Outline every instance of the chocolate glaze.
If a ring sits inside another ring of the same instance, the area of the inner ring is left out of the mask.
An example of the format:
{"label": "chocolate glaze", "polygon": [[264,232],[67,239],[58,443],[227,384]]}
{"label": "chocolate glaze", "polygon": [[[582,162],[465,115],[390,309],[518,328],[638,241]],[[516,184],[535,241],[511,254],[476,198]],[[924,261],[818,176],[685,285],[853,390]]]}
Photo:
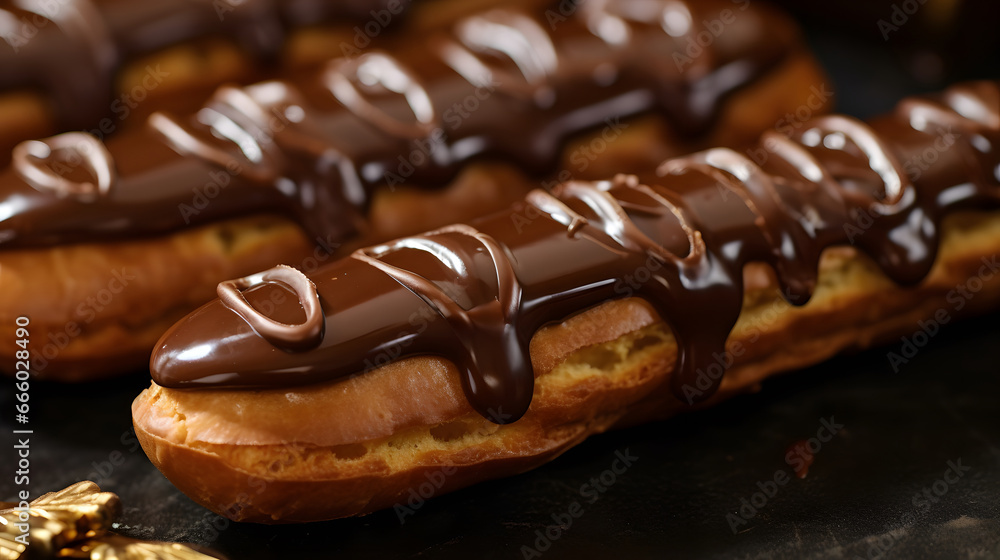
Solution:
{"label": "chocolate glaze", "polygon": [[338,2],[319,0],[242,0],[238,2],[223,0],[0,0],[0,55],[0,91],[28,88],[41,89],[51,98],[60,126],[67,129],[92,127],[111,111],[115,75],[126,61],[184,42],[213,37],[231,40],[262,63],[275,61],[290,31],[294,28],[326,21],[345,20],[363,22],[373,17],[370,11],[383,9],[388,0],[351,0]]}
{"label": "chocolate glaze", "polygon": [[[530,404],[534,379],[527,345],[538,328],[610,299],[638,296],[649,301],[674,330],[680,355],[670,382],[676,396],[691,403],[711,396],[723,376],[710,374],[712,365],[723,360],[726,340],[743,306],[743,265],[756,260],[772,265],[785,295],[794,304],[805,304],[816,287],[820,256],[826,247],[851,243],[871,256],[889,278],[906,285],[918,282],[930,271],[938,250],[940,221],[945,213],[958,209],[994,209],[1000,199],[1000,81],[959,84],[938,96],[906,99],[893,114],[866,124],[847,117],[831,116],[810,120],[790,138],[768,132],[760,143],[768,157],[762,166],[729,149],[715,149],[664,163],[659,183],[646,186],[628,175],[597,183],[569,182],[549,192],[533,191],[524,202],[500,214],[362,250],[311,275],[325,315],[325,337],[314,349],[282,351],[258,336],[248,322],[216,300],[176,324],[161,340],[150,362],[154,381],[166,387],[280,387],[330,380],[410,355],[437,354],[452,360],[460,370],[464,389],[474,409],[497,422],[517,420]],[[287,323],[302,322],[298,297],[290,296],[274,309],[273,317]],[[270,302],[280,283],[262,283],[245,291],[252,306]]]}
{"label": "chocolate glaze", "polygon": [[[9,246],[27,246],[154,234],[226,217],[262,211],[281,212],[295,219],[312,235],[336,241],[361,230],[372,189],[402,182],[443,187],[474,157],[501,157],[539,175],[557,163],[562,143],[571,135],[614,119],[659,109],[683,131],[693,135],[707,130],[722,97],[764,74],[799,45],[792,25],[761,7],[740,11],[730,2],[702,2],[696,9],[674,0],[647,2],[585,3],[570,20],[549,24],[542,13],[530,14],[515,9],[493,10],[461,19],[452,29],[426,37],[418,49],[408,36],[391,52],[373,52],[351,59],[337,59],[319,71],[288,81],[270,81],[242,88],[222,87],[199,113],[181,118],[159,113],[151,116],[147,129],[113,138],[107,146],[108,157],[98,163],[116,171],[114,183],[102,198],[83,200],[38,189],[18,170],[28,166],[58,166],[68,181],[85,182],[93,170],[69,145],[52,151],[50,159],[23,159],[0,176],[0,241]],[[732,33],[685,59],[703,20],[719,17],[721,10],[730,11]]]}

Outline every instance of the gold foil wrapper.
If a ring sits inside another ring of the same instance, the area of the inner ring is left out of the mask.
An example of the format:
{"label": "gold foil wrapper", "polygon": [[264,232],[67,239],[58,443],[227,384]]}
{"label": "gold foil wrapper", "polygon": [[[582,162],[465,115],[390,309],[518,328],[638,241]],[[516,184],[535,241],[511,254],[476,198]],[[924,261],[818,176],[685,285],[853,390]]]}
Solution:
{"label": "gold foil wrapper", "polygon": [[113,520],[121,513],[121,501],[115,493],[101,491],[96,483],[83,481],[56,492],[46,494],[32,501],[26,509],[11,503],[0,503],[0,560],[45,560],[59,558],[84,558],[92,560],[219,560],[221,556],[205,553],[183,544],[136,540],[111,532]]}

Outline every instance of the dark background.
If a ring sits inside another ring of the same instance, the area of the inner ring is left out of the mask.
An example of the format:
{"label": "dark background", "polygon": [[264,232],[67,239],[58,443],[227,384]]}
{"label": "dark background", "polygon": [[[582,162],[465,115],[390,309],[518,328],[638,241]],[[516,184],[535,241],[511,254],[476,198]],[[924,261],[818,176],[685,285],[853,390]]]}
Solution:
{"label": "dark background", "polygon": [[[232,523],[205,510],[174,489],[146,459],[130,431],[129,404],[148,381],[148,374],[87,386],[32,385],[31,489],[33,497],[87,478],[120,495],[125,506],[118,530],[132,537],[188,542],[209,546],[233,558],[422,557],[523,559],[522,546],[536,547],[545,558],[644,557],[781,559],[814,558],[1000,558],[1000,368],[997,357],[1000,316],[995,314],[949,326],[896,373],[885,356],[901,344],[845,357],[765,382],[761,393],[738,397],[720,407],[659,423],[594,437],[541,469],[429,500],[402,524],[391,509],[363,518],[296,526],[271,527]],[[878,19],[892,16],[890,2],[801,5],[787,1],[806,26],[809,39],[836,87],[837,110],[863,118],[889,109],[905,94],[931,90],[958,79],[1000,77],[999,11],[994,2],[960,2],[962,12],[945,27],[921,20],[918,12],[886,42],[877,27]],[[845,426],[818,451],[805,479],[796,478],[784,457],[791,444],[815,436],[824,418]],[[726,519],[779,471],[793,476],[735,535]],[[618,451],[639,457],[593,504],[580,494],[581,486],[611,467]],[[937,503],[916,496],[942,479],[950,461],[970,468],[953,484],[938,483]],[[553,515],[565,514],[573,502],[581,502],[584,514],[556,532]],[[0,499],[10,499],[11,482],[5,473],[0,481]],[[550,528],[555,537],[546,549],[537,532]],[[3,389],[0,410],[12,411],[10,391]],[[0,432],[9,435],[11,414],[0,415]]]}

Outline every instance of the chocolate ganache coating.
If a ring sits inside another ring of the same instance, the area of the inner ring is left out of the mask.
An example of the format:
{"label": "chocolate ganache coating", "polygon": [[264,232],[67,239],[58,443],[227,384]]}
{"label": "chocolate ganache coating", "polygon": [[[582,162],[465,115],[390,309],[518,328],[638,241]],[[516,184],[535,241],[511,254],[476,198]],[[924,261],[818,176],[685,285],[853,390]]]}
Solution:
{"label": "chocolate ganache coating", "polygon": [[[761,165],[730,149],[715,149],[664,162],[659,183],[646,185],[625,174],[604,182],[568,182],[549,192],[537,190],[507,212],[361,250],[308,276],[288,267],[240,280],[244,305],[234,306],[231,299],[211,302],[175,325],[158,344],[150,362],[154,382],[167,387],[280,387],[326,381],[368,370],[396,358],[421,354],[441,355],[455,362],[472,407],[497,423],[517,420],[531,403],[534,378],[527,346],[537,328],[611,299],[638,296],[649,301],[673,329],[680,354],[670,382],[676,396],[690,403],[709,397],[720,383],[702,391],[696,381],[721,352],[743,306],[743,265],[758,260],[772,265],[785,295],[793,304],[804,304],[816,288],[820,255],[828,246],[852,244],[871,256],[888,277],[903,285],[920,282],[931,269],[938,249],[940,221],[945,213],[959,209],[993,209],[1000,200],[1000,81],[959,84],[939,95],[905,99],[892,114],[866,124],[845,116],[824,116],[805,123],[791,138],[769,131],[759,145],[768,156]],[[912,164],[930,150],[938,154],[932,165],[918,168]],[[637,286],[627,278],[649,278]]]}
{"label": "chocolate ganache coating", "polygon": [[[449,29],[424,38],[419,46],[408,35],[390,52],[378,51],[332,61],[322,69],[285,81],[269,81],[241,88],[222,87],[198,113],[181,118],[156,112],[145,129],[113,138],[103,149],[94,142],[31,141],[17,147],[11,167],[0,175],[0,242],[7,246],[29,246],[152,235],[228,217],[259,212],[279,212],[294,218],[310,235],[338,242],[362,229],[373,189],[402,183],[443,187],[474,157],[498,157],[536,174],[553,171],[566,138],[614,119],[659,110],[690,136],[708,130],[721,98],[758,78],[799,46],[793,24],[765,8],[750,7],[742,12],[730,2],[703,2],[694,7],[675,0],[584,3],[569,20],[549,23],[543,14],[514,9],[489,10],[462,19]],[[691,51],[702,18],[718,17],[720,9],[728,10],[731,30],[706,47]],[[98,172],[112,181],[98,196],[73,196],[96,181]]]}
{"label": "chocolate ganache coating", "polygon": [[276,60],[291,30],[297,27],[335,20],[366,21],[372,11],[384,9],[389,0],[349,0],[340,2],[319,0],[244,0],[232,2],[225,0],[0,0],[0,35],[4,40],[0,47],[0,91],[31,88],[43,90],[53,103],[60,126],[64,128],[90,128],[111,112],[115,75],[126,61],[184,42],[211,37],[222,37],[230,40],[263,64]]}

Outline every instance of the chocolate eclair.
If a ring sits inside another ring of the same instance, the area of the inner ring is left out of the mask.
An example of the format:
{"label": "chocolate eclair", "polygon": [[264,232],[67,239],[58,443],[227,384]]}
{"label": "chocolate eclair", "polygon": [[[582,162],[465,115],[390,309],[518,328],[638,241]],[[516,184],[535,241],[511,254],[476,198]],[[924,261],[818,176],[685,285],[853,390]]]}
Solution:
{"label": "chocolate eclair", "polygon": [[550,10],[490,9],[464,17],[438,33],[400,36],[392,48],[339,59],[293,79],[222,88],[195,114],[154,113],[145,128],[102,142],[78,132],[17,145],[12,164],[0,177],[0,281],[4,286],[0,317],[30,316],[37,339],[45,341],[32,365],[38,375],[60,379],[87,379],[142,367],[156,338],[174,321],[213,296],[217,282],[285,262],[309,269],[357,247],[467,219],[507,206],[543,182],[602,176],[610,169],[650,169],[666,156],[688,152],[702,144],[738,145],[762,130],[828,107],[830,93],[792,23],[771,9],[728,2],[626,2],[589,2],[563,16]]}
{"label": "chocolate eclair", "polygon": [[295,0],[279,2],[274,0],[219,1],[185,0],[60,0],[7,0],[0,3],[0,117],[5,125],[0,133],[0,161],[6,163],[9,150],[22,139],[79,129],[104,137],[144,118],[151,106],[194,107],[222,82],[261,79],[284,67],[306,66],[315,61],[314,51],[343,43],[355,49],[355,42],[366,46],[395,20],[401,20],[410,2],[394,2],[390,8],[388,0]]}
{"label": "chocolate eclair", "polygon": [[158,343],[151,360],[153,383],[132,405],[135,430],[148,456],[178,488],[203,505],[233,519],[269,523],[321,520],[369,512],[404,502],[410,488],[447,466],[440,492],[539,466],[594,433],[711,404],[758,383],[768,375],[813,363],[846,348],[863,347],[914,329],[944,308],[957,287],[977,277],[980,290],[956,314],[995,309],[1000,303],[997,257],[1000,243],[1000,81],[959,84],[940,94],[905,99],[893,113],[866,123],[844,116],[819,116],[790,134],[766,133],[759,142],[760,163],[730,149],[718,148],[667,161],[658,168],[659,178],[644,183],[626,174],[601,182],[568,181],[549,191],[535,190],[504,212],[356,251],[308,275],[288,265],[218,285],[218,298],[174,325]]}

